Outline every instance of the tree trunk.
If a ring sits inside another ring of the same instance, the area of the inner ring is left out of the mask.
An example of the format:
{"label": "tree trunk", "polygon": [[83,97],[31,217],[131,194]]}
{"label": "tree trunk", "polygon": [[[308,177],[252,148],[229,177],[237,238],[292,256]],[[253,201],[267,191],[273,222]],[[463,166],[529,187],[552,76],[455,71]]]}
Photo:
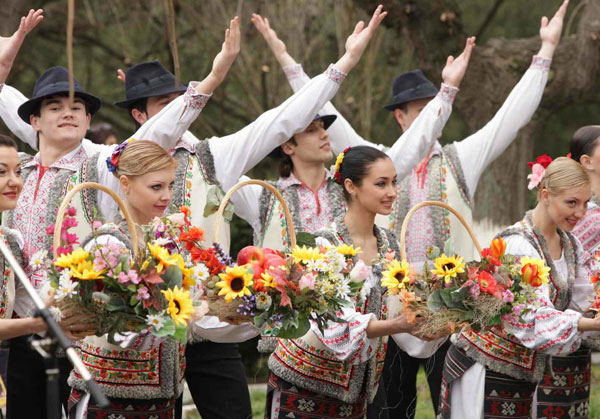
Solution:
{"label": "tree trunk", "polygon": [[[526,162],[532,159],[534,138],[539,130],[555,112],[567,106],[600,100],[600,84],[595,70],[600,66],[600,0],[589,0],[582,12],[576,35],[564,36],[555,54],[550,75],[541,105],[530,123],[520,131],[515,142],[486,171],[480,181],[475,198],[475,218],[488,219],[497,224],[507,225],[521,218],[530,205],[526,177],[529,171]],[[454,111],[462,115],[470,132],[474,132],[483,126],[492,118],[514,86],[526,70],[540,45],[539,37],[513,40],[493,39],[475,49],[468,71],[454,106]],[[433,0],[425,2],[389,0],[356,0],[366,11],[371,11],[381,2],[389,14],[384,23],[394,30],[414,49],[419,66],[435,81],[448,55],[461,50],[466,36],[462,29],[459,10],[455,1]]]}

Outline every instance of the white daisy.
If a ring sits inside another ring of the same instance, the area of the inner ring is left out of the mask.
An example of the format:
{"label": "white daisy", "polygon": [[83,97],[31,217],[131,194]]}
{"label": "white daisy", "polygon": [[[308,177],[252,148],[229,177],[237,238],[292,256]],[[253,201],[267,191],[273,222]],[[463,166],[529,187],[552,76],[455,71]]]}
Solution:
{"label": "white daisy", "polygon": [[192,272],[192,276],[195,281],[203,281],[209,278],[209,271],[207,267],[203,264],[197,264],[191,268]]}
{"label": "white daisy", "polygon": [[35,271],[44,268],[47,264],[48,260],[47,259],[47,254],[48,254],[46,250],[41,250],[37,252],[31,257],[29,264],[30,270]]}
{"label": "white daisy", "polygon": [[146,324],[153,327],[156,331],[159,331],[164,326],[164,322],[165,322],[163,317],[159,315],[155,315],[149,314],[146,317]]}
{"label": "white daisy", "polygon": [[71,281],[70,278],[64,279],[62,275],[61,275],[58,286],[55,293],[55,298],[58,302],[65,298],[76,294],[76,289],[78,285],[78,282]]}
{"label": "white daisy", "polygon": [[61,311],[58,307],[54,306],[53,306],[48,307],[48,308],[55,322],[60,323],[63,317],[63,315]]}

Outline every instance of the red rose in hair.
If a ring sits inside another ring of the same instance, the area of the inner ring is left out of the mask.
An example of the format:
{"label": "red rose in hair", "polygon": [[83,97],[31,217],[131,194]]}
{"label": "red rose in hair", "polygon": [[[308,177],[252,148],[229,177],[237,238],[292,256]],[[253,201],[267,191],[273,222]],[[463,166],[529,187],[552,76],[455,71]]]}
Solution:
{"label": "red rose in hair", "polygon": [[538,156],[535,162],[528,162],[529,168],[532,168],[534,164],[539,164],[545,168],[547,168],[550,163],[552,162],[552,158],[545,154],[541,154],[543,155]]}

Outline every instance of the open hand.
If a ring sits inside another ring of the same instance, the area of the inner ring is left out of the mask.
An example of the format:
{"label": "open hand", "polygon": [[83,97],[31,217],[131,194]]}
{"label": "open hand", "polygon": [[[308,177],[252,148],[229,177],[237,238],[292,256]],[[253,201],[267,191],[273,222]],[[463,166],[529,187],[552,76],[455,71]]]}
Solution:
{"label": "open hand", "polygon": [[285,43],[278,38],[277,34],[270,26],[268,18],[264,18],[258,14],[254,13],[253,12],[251,20],[255,27],[260,32],[274,54],[277,57],[287,52]]}
{"label": "open hand", "polygon": [[12,66],[15,58],[25,38],[43,19],[43,10],[39,9],[35,11],[31,9],[27,16],[21,18],[19,27],[15,33],[10,37],[0,37],[0,83],[5,82]]}
{"label": "open hand", "polygon": [[468,66],[472,51],[475,45],[475,37],[469,37],[467,39],[465,48],[461,54],[456,58],[449,56],[442,72],[442,78],[445,84],[449,86],[458,88],[459,87],[466,72]]}
{"label": "open hand", "polygon": [[224,79],[235,59],[240,51],[241,36],[240,29],[240,20],[237,16],[230,21],[230,26],[225,33],[225,40],[220,51],[214,59],[212,69],[212,74],[221,80],[225,80]]}
{"label": "open hand", "polygon": [[549,22],[548,19],[545,15],[541,20],[540,31],[539,31],[542,44],[547,44],[555,47],[558,45],[563,25],[564,17],[570,0],[565,0]]}
{"label": "open hand", "polygon": [[[351,60],[352,67],[356,64],[364,52],[365,49],[383,20],[387,16],[387,12],[383,12],[383,6],[379,5],[375,11],[366,29],[362,21],[358,22],[352,34],[347,39],[345,45],[346,53]],[[345,69],[341,68],[340,70],[347,72]]]}

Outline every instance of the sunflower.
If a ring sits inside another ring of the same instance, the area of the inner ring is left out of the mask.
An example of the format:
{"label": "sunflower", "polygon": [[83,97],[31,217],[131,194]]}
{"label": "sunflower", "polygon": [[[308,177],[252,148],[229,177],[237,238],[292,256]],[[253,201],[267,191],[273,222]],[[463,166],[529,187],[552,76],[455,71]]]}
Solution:
{"label": "sunflower", "polygon": [[186,322],[194,312],[193,304],[188,290],[175,286],[174,289],[161,290],[168,302],[167,312],[172,318],[176,325],[180,324],[185,325]]}
{"label": "sunflower", "polygon": [[74,266],[84,261],[89,257],[90,253],[82,248],[81,247],[70,253],[61,255],[54,263],[57,267],[68,268]]}
{"label": "sunflower", "polygon": [[227,303],[231,302],[234,298],[252,295],[251,294],[249,287],[253,285],[253,274],[247,271],[244,267],[235,265],[234,267],[227,267],[225,273],[218,274],[222,281],[217,282],[216,285],[220,290],[218,295],[225,295],[225,299]]}
{"label": "sunflower", "polygon": [[167,249],[159,245],[153,245],[149,242],[147,245],[150,251],[151,255],[157,259],[159,263],[156,269],[158,274],[164,269],[172,265],[176,265],[183,269],[184,262],[182,256],[179,254],[175,254],[171,255]]}
{"label": "sunflower", "polygon": [[449,257],[443,254],[441,256],[435,259],[434,264],[435,268],[432,273],[440,277],[444,277],[446,283],[448,283],[460,273],[465,273],[464,269],[465,265],[463,262],[463,258],[456,255]]}
{"label": "sunflower", "polygon": [[353,257],[360,253],[362,253],[362,251],[360,247],[356,247],[356,249],[353,245],[349,245],[343,244],[336,247],[337,252],[345,256],[346,257]]}
{"label": "sunflower", "polygon": [[105,271],[98,271],[94,269],[93,262],[88,260],[85,260],[76,265],[71,267],[71,276],[83,280],[95,280],[101,278]]}
{"label": "sunflower", "polygon": [[534,287],[538,287],[548,282],[548,273],[550,272],[550,268],[546,266],[541,259],[524,256],[520,259],[522,280],[527,283]]}
{"label": "sunflower", "polygon": [[318,260],[325,258],[318,248],[312,247],[307,247],[303,245],[302,247],[297,246],[293,249],[292,254],[295,263],[302,263],[306,265],[310,261]]}
{"label": "sunflower", "polygon": [[398,262],[397,260],[393,260],[388,266],[387,270],[382,272],[383,277],[381,281],[381,285],[391,290],[398,292],[400,288],[405,288],[405,284],[409,282],[409,264],[405,261]]}

